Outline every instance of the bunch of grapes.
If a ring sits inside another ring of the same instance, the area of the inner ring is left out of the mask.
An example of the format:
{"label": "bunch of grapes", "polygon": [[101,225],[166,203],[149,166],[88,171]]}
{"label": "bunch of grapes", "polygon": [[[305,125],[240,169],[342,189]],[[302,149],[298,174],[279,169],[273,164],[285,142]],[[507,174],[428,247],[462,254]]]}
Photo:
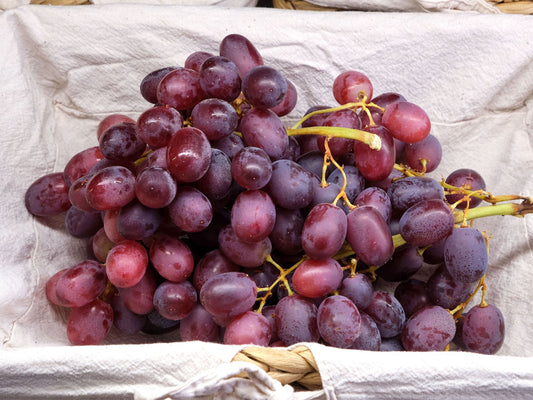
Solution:
{"label": "bunch of grapes", "polygon": [[[50,173],[36,180],[26,191],[25,203],[29,213],[42,218],[64,214],[66,231],[76,238],[89,238],[88,258],[58,271],[46,282],[46,296],[54,306],[68,308],[67,337],[72,344],[102,343],[113,327],[120,333],[154,335],[179,329],[180,339],[284,347],[300,342],[319,342],[336,347],[371,350],[402,349],[412,351],[446,350],[453,341],[458,349],[491,354],[498,351],[504,339],[504,318],[496,306],[486,302],[485,274],[488,266],[488,236],[471,225],[475,218],[496,214],[523,215],[533,210],[531,199],[518,196],[494,196],[487,192],[483,178],[473,169],[458,169],[441,182],[424,175],[438,167],[443,153],[425,110],[392,91],[374,96],[372,83],[364,73],[351,70],[339,74],[331,86],[337,105],[315,105],[293,127],[287,128],[281,118],[294,110],[298,97],[295,85],[279,70],[265,64],[260,53],[246,37],[232,33],[221,40],[218,55],[200,50],[189,55],[182,67],[165,67],[147,74],[140,84],[140,93],[151,105],[135,120],[117,113],[100,120],[96,134],[98,144],[73,156],[62,172]],[[414,278],[424,264],[438,265],[427,281]],[[394,293],[379,287],[379,280],[395,283]],[[481,303],[472,305],[475,295],[481,291]]]}

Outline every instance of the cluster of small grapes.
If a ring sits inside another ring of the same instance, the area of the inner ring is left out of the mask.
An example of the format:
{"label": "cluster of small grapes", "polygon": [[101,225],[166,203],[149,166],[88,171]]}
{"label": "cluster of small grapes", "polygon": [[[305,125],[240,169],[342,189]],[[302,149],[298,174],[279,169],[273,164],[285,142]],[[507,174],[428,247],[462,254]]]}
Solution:
{"label": "cluster of small grapes", "polygon": [[[442,183],[424,175],[438,167],[442,154],[440,143],[430,132],[431,126],[427,113],[395,92],[374,96],[371,82],[362,72],[346,71],[335,79],[332,90],[339,107],[315,106],[293,128],[286,128],[281,118],[295,109],[297,89],[280,71],[265,64],[259,52],[246,37],[232,33],[221,41],[218,55],[203,51],[192,52],[182,67],[167,67],[149,73],[140,84],[141,95],[152,105],[135,120],[117,113],[102,120],[97,130],[98,145],[74,155],[61,172],[48,174],[35,181],[26,192],[25,203],[29,212],[38,217],[65,214],[65,229],[76,238],[89,238],[91,252],[88,259],[57,272],[46,283],[46,295],[54,305],[70,308],[66,333],[72,344],[97,344],[104,340],[113,325],[122,333],[157,334],[179,329],[181,340],[221,341],[228,344],[286,346],[301,342],[320,342],[337,347],[372,350],[446,350],[454,339],[461,349],[494,354],[504,341],[504,321],[499,309],[486,303],[484,278],[488,262],[487,238],[467,221],[492,213],[474,211],[483,199],[494,204],[501,200],[486,192],[483,178],[473,170],[456,170]],[[530,212],[530,201],[522,204],[510,203],[497,212],[517,215]],[[425,263],[440,265],[427,282],[412,278]],[[378,279],[398,283],[394,294],[376,287]],[[481,288],[483,301],[466,312],[466,307]]]}

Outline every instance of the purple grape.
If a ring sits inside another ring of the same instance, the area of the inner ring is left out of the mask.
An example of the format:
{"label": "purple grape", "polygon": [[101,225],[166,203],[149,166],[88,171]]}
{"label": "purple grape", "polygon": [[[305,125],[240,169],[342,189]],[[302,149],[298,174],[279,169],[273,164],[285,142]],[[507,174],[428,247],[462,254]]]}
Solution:
{"label": "purple grape", "polygon": [[477,305],[471,308],[467,313],[464,320],[462,330],[462,338],[466,350],[472,352],[484,354],[496,354],[501,347],[503,343],[505,335],[505,325],[503,316],[500,310],[495,306],[490,304],[486,306]]}
{"label": "purple grape", "polygon": [[317,324],[320,335],[324,341],[333,346],[341,348],[349,348],[353,345],[361,330],[361,316],[356,306],[346,297],[339,295],[333,295],[323,300],[318,308],[317,317]]}
{"label": "purple grape", "polygon": [[186,59],[184,63],[184,67],[190,69],[194,70],[199,72],[202,65],[207,59],[212,57],[215,55],[211,53],[204,51],[196,51],[192,53],[186,58]]}
{"label": "purple grape", "polygon": [[288,90],[288,85],[286,80],[278,70],[269,66],[261,65],[250,69],[242,79],[242,91],[246,100],[254,107],[261,108],[272,108],[280,104]]}
{"label": "purple grape", "polygon": [[126,205],[135,198],[135,177],[130,170],[122,166],[111,166],[102,169],[95,173],[88,181],[86,189],[86,195],[88,204],[96,210],[107,210],[116,209]]}
{"label": "purple grape", "polygon": [[279,339],[287,346],[302,342],[318,342],[320,336],[317,324],[317,306],[303,296],[296,295],[283,297],[278,303],[275,308],[274,314],[276,330]]}
{"label": "purple grape", "polygon": [[470,227],[453,229],[452,233],[447,238],[444,247],[444,256],[446,268],[454,280],[467,283],[478,281],[486,272],[488,265],[488,254],[487,245],[483,235],[478,229]]}
{"label": "purple grape", "polygon": [[295,291],[302,296],[309,298],[319,298],[327,295],[335,290],[340,286],[343,276],[342,268],[336,260],[331,258],[319,260],[309,259],[304,260],[296,269],[292,278],[292,284]]}
{"label": "purple grape", "polygon": [[151,263],[161,276],[172,282],[181,282],[188,278],[193,273],[194,263],[194,259],[190,249],[181,239],[165,235],[156,237],[150,246],[149,255]]}
{"label": "purple grape", "polygon": [[133,123],[123,122],[107,129],[102,135],[99,140],[99,146],[102,153],[106,158],[112,161],[133,161],[137,159],[143,154],[146,149],[146,145],[137,134],[136,124]]}
{"label": "purple grape", "polygon": [[212,276],[225,272],[238,272],[241,268],[223,255],[220,249],[214,249],[204,254],[197,263],[192,272],[192,282],[196,290],[199,292],[204,283]]}
{"label": "purple grape", "polygon": [[105,339],[111,328],[113,323],[113,311],[111,306],[99,299],[96,299],[84,306],[73,308],[68,318],[67,325],[67,336],[71,344],[78,345],[94,345],[99,344]]}
{"label": "purple grape", "polygon": [[97,162],[105,158],[98,146],[94,146],[81,151],[72,156],[65,166],[63,172],[65,184],[70,187],[75,181],[87,175]]}
{"label": "purple grape", "polygon": [[371,187],[366,188],[359,193],[355,199],[355,205],[359,206],[366,205],[372,206],[376,208],[381,214],[386,222],[389,223],[391,218],[392,212],[392,207],[390,199],[385,190],[378,187]]}
{"label": "purple grape", "polygon": [[[307,171],[313,174],[320,179],[322,178],[323,171],[324,154],[317,149],[313,151],[307,152],[299,157],[296,161],[302,167]],[[326,171],[326,178],[337,168],[332,164],[328,164]]]}
{"label": "purple grape", "polygon": [[121,288],[118,289],[120,297],[122,298],[125,306],[131,311],[136,314],[142,315],[150,313],[154,308],[153,297],[157,288],[157,284],[155,274],[151,268],[147,268],[140,281],[131,287]]}
{"label": "purple grape", "polygon": [[272,165],[272,175],[270,180],[265,189],[277,206],[289,209],[300,209],[309,205],[312,200],[312,180],[313,176],[301,166],[294,161],[286,160],[277,160]]}
{"label": "purple grape", "polygon": [[230,34],[222,39],[219,48],[220,55],[229,58],[238,68],[240,77],[243,78],[248,71],[254,67],[261,65],[263,65],[263,60],[259,52],[248,38],[239,34]]}
{"label": "purple grape", "polygon": [[369,306],[363,310],[365,312],[374,320],[380,332],[381,338],[391,338],[397,336],[403,328],[405,321],[405,313],[400,303],[394,296],[387,292],[382,290],[378,290],[374,292],[372,300]]}
{"label": "purple grape", "polygon": [[211,147],[207,138],[203,132],[196,128],[190,127],[179,129],[171,138],[167,147],[167,162],[168,168],[171,173],[178,182],[194,182],[201,178],[208,170],[211,162]]}
{"label": "purple grape", "polygon": [[427,283],[418,279],[410,278],[398,284],[395,289],[394,294],[402,306],[407,318],[411,316],[420,309],[426,306],[432,305],[428,295]]}
{"label": "purple grape", "polygon": [[[427,173],[434,171],[438,166],[442,158],[442,148],[439,140],[434,136],[430,134],[424,140],[414,143],[407,143],[404,150],[406,162],[414,171],[424,171]],[[426,163],[425,168],[421,162],[423,159]]]}
{"label": "purple grape", "polygon": [[365,128],[365,130],[380,137],[381,141],[381,148],[378,150],[372,149],[366,144],[355,140],[353,151],[357,167],[360,172],[367,180],[374,181],[378,181],[384,179],[390,174],[393,169],[396,156],[394,143],[392,135],[385,127],[376,125]]}
{"label": "purple grape", "polygon": [[267,185],[272,175],[272,163],[267,153],[261,148],[248,146],[242,149],[236,154],[231,162],[231,174],[234,180],[241,186],[246,189],[261,189]]}
{"label": "purple grape", "polygon": [[313,207],[307,216],[304,223],[302,231],[302,248],[308,256],[314,259],[325,259],[333,257],[341,248],[345,240],[347,228],[347,218],[345,213],[338,207],[334,205],[326,203],[322,203]]}
{"label": "purple grape", "polygon": [[65,227],[67,232],[74,237],[79,238],[87,238],[95,234],[99,229],[103,227],[103,223],[101,215],[99,212],[89,212],[78,209],[75,207],[70,207],[65,216]]}
{"label": "purple grape", "polygon": [[238,152],[245,147],[241,137],[234,133],[231,134],[221,139],[211,142],[212,147],[218,149],[222,151],[232,160]]}
{"label": "purple grape", "polygon": [[437,180],[431,178],[414,176],[415,177],[407,177],[393,181],[390,187],[388,193],[393,209],[399,211],[405,211],[412,206],[422,201],[433,199],[444,200],[444,192],[442,187]]}
{"label": "purple grape", "polygon": [[343,279],[340,289],[340,294],[350,299],[360,311],[366,309],[372,301],[374,289],[371,280],[365,275],[359,273],[353,276],[349,276]]}
{"label": "purple grape", "polygon": [[454,280],[449,273],[444,265],[440,265],[434,272],[427,281],[428,296],[433,304],[442,306],[443,308],[452,309],[459,305],[467,299],[474,289],[474,285],[472,283],[460,282]]}
{"label": "purple grape", "polygon": [[212,315],[222,317],[234,317],[250,310],[253,306],[256,300],[257,290],[255,283],[250,277],[243,273],[239,272],[225,272],[213,276],[207,280],[200,290],[200,301],[203,307]]}
{"label": "purple grape", "polygon": [[449,311],[439,306],[426,306],[418,311],[408,319],[401,333],[401,338],[402,346],[408,351],[444,351],[446,347],[453,339],[456,331],[455,321]]}
{"label": "purple grape", "polygon": [[[485,190],[486,186],[485,181],[479,173],[471,169],[463,168],[454,171],[447,177],[445,182],[456,187],[462,187],[466,189],[474,191],[477,190]],[[461,194],[446,194],[446,200],[451,204],[453,204],[464,198],[465,196]],[[481,199],[474,197],[470,197],[468,207],[473,208],[477,206],[481,203]],[[463,201],[457,205],[457,209],[464,210],[467,206],[467,202]]]}
{"label": "purple grape", "polygon": [[404,212],[399,222],[400,235],[409,243],[415,246],[424,247],[438,242],[452,233],[455,222],[455,218],[453,212],[443,200],[432,199],[422,201],[414,205]]}
{"label": "purple grape", "polygon": [[[365,179],[356,167],[352,165],[346,165],[342,168],[346,177],[346,185],[345,190],[347,197],[350,202],[354,203],[357,197],[363,190],[365,186]],[[335,169],[328,175],[327,180],[328,183],[335,183],[342,187],[344,183],[344,179],[342,174],[339,169]]]}
{"label": "purple grape", "polygon": [[183,119],[181,114],[176,110],[172,108],[163,106],[155,106],[143,112],[139,117],[137,121],[137,134],[142,141],[153,148],[165,147],[173,134],[183,127]]}
{"label": "purple grape", "polygon": [[[392,92],[387,92],[379,95],[373,98],[371,102],[383,108],[397,101],[407,101],[402,95]],[[384,112],[375,107],[369,107],[370,113],[371,113],[374,124],[381,125],[383,113]],[[370,123],[368,116],[365,112],[361,112],[361,121],[363,127],[368,126]]]}
{"label": "purple grape", "polygon": [[104,267],[96,261],[86,260],[64,270],[62,274],[58,276],[55,285],[55,296],[61,305],[68,307],[79,307],[89,303],[94,300],[104,292],[107,284],[107,279]]}
{"label": "purple grape", "polygon": [[196,186],[212,203],[223,199],[227,197],[231,190],[232,183],[231,166],[231,160],[223,151],[212,147],[211,163],[206,173],[196,182]]}
{"label": "purple grape", "polygon": [[171,203],[175,196],[177,191],[177,185],[175,181],[168,170],[160,167],[148,167],[138,174],[135,184],[135,194],[140,203],[149,208],[162,208],[167,206]]}
{"label": "purple grape", "polygon": [[148,264],[148,255],[144,246],[135,240],[124,240],[111,249],[106,259],[106,271],[109,281],[118,288],[122,288],[131,287],[137,284],[144,277]]}
{"label": "purple grape", "polygon": [[276,215],[276,211],[275,206],[268,194],[261,190],[247,190],[238,195],[233,204],[231,211],[231,224],[234,232],[240,240],[247,242],[258,242],[268,237],[274,226]]}
{"label": "purple grape", "polygon": [[26,191],[25,196],[25,204],[26,208],[33,216],[46,217],[58,215],[68,210],[71,206],[69,198],[69,189],[66,183],[62,172],[57,172],[42,176],[31,184]]}
{"label": "purple grape", "polygon": [[157,88],[161,80],[170,72],[178,68],[175,67],[165,67],[151,72],[145,76],[141,82],[140,87],[140,92],[143,98],[147,101],[153,104],[158,104],[157,93]]}
{"label": "purple grape", "polygon": [[296,86],[288,79],[285,78],[287,85],[287,90],[284,97],[278,105],[269,109],[274,112],[281,117],[286,115],[290,113],[295,107],[297,103],[298,99],[298,94]]}
{"label": "purple grape", "polygon": [[206,311],[201,304],[196,304],[190,314],[184,318],[180,320],[180,337],[182,341],[194,341],[217,342],[220,334],[220,327],[215,322],[213,316]]}
{"label": "purple grape", "polygon": [[198,102],[202,100],[203,92],[200,83],[200,73],[190,69],[180,68],[170,72],[163,77],[157,87],[157,97],[158,103],[164,106],[168,106],[180,110],[185,110],[193,108]]}
{"label": "purple grape", "polygon": [[439,241],[435,243],[430,246],[425,248],[423,254],[424,262],[430,264],[440,264],[444,262],[444,247],[446,239],[445,237]]}
{"label": "purple grape", "polygon": [[[326,119],[323,121],[322,126],[331,127],[339,127],[353,129],[361,129],[361,122],[357,114],[353,110],[348,109],[336,111],[328,115]],[[328,146],[333,157],[336,159],[353,150],[354,140],[345,138],[336,137],[332,137],[328,139]],[[323,136],[317,136],[317,144],[321,152],[325,154],[325,144],[326,138]]]}
{"label": "purple grape", "polygon": [[276,209],[276,220],[272,231],[269,236],[273,247],[275,249],[283,254],[290,255],[295,255],[299,253],[303,250],[302,247],[301,237],[304,221],[304,217],[300,209],[289,210],[278,207]]}
{"label": "purple grape", "polygon": [[205,60],[202,64],[199,71],[199,82],[206,98],[214,98],[223,100],[227,102],[231,102],[237,98],[241,92],[241,79],[237,66],[228,58],[221,56],[214,56]]}
{"label": "purple grape", "polygon": [[272,333],[271,332],[270,324],[266,317],[253,311],[247,311],[231,319],[230,323],[226,326],[224,334],[223,343],[232,345],[245,344],[253,344],[259,346],[267,346],[270,342]]}
{"label": "purple grape", "polygon": [[210,141],[222,139],[235,131],[238,125],[238,115],[234,108],[226,101],[216,98],[209,98],[199,102],[192,110],[191,117],[193,124],[192,126],[201,130]]}
{"label": "purple grape", "polygon": [[110,304],[113,310],[113,323],[116,328],[121,332],[128,335],[132,335],[140,332],[142,328],[146,322],[146,316],[136,314],[127,308],[121,296],[114,296],[111,300]]}
{"label": "purple grape", "polygon": [[390,282],[398,282],[403,281],[411,277],[421,269],[423,264],[423,258],[419,253],[417,247],[407,244],[403,245],[403,246],[396,248],[392,257],[392,258],[383,265],[376,271],[379,277]]}
{"label": "purple grape", "polygon": [[394,247],[391,235],[387,224],[377,209],[371,206],[359,206],[353,210],[348,214],[347,221],[348,221],[346,238],[355,253],[365,264],[375,266],[380,266],[386,263],[392,256],[394,251]]}
{"label": "purple grape", "polygon": [[165,281],[158,286],[154,294],[154,306],[160,315],[167,319],[174,320],[181,320],[190,314],[197,303],[197,294],[194,288],[190,282],[186,280],[181,282],[175,282]]}
{"label": "purple grape", "polygon": [[375,322],[369,315],[362,311],[359,311],[361,322],[360,328],[360,332],[353,343],[349,348],[355,349],[371,351],[376,351],[380,350],[381,344],[381,338],[379,330]]}
{"label": "purple grape", "polygon": [[225,256],[235,263],[243,267],[257,267],[263,264],[266,258],[270,253],[272,249],[272,245],[268,237],[258,242],[246,242],[241,240],[235,233],[230,224],[219,231],[219,243],[220,249]]}
{"label": "purple grape", "polygon": [[197,189],[191,186],[180,186],[177,194],[174,199],[167,208],[170,218],[175,225],[186,232],[199,232],[205,229],[211,223],[213,216],[213,211],[211,203],[207,197]]}
{"label": "purple grape", "polygon": [[129,240],[141,240],[150,236],[156,232],[161,224],[162,216],[160,210],[147,207],[135,200],[121,208],[116,221],[118,231],[121,236]]}
{"label": "purple grape", "polygon": [[244,142],[249,146],[258,147],[262,149],[274,160],[280,159],[286,153],[289,143],[287,133],[282,121],[274,112],[268,109],[254,108],[244,115],[241,120],[240,127]]}

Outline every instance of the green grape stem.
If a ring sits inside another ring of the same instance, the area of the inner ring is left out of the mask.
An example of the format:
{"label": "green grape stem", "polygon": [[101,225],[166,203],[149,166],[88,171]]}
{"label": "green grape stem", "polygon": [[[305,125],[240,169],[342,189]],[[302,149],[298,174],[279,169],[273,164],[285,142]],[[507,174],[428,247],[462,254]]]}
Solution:
{"label": "green grape stem", "polygon": [[335,137],[351,139],[360,141],[368,145],[372,149],[377,150],[381,150],[381,138],[377,135],[362,130],[347,128],[322,126],[312,126],[314,127],[295,128],[287,129],[287,133],[289,136],[304,135],[319,135],[329,137]]}

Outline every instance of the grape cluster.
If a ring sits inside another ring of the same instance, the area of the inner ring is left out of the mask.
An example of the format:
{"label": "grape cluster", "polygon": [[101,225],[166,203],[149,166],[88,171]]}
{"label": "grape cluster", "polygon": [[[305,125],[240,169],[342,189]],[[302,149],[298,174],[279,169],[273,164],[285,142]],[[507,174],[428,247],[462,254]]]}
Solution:
{"label": "grape cluster", "polygon": [[[442,182],[425,176],[439,165],[443,152],[425,111],[399,94],[390,92],[374,96],[372,83],[361,71],[345,71],[332,82],[332,93],[338,105],[315,105],[293,127],[287,128],[281,118],[294,110],[298,98],[296,87],[281,71],[265,64],[261,54],[246,37],[232,33],[221,40],[218,55],[200,50],[189,55],[182,67],[165,67],[147,74],[140,84],[140,95],[151,104],[136,120],[117,113],[102,119],[95,134],[99,144],[74,155],[61,172],[51,173],[36,180],[26,191],[25,204],[31,214],[44,218],[65,213],[65,229],[75,238],[89,238],[88,258],[58,271],[46,282],[46,296],[53,305],[70,309],[66,332],[71,344],[101,344],[113,327],[124,334],[159,334],[179,329],[181,340],[220,341],[227,344],[286,346],[301,342],[319,342],[336,347],[371,350],[403,349],[417,351],[446,350],[453,341],[459,348],[482,353],[496,353],[504,340],[504,320],[497,306],[486,304],[484,278],[488,264],[488,240],[469,222],[493,211],[474,212],[483,200],[495,204],[501,200],[487,193],[483,179],[475,170],[459,169]],[[529,198],[502,208],[497,212],[517,215],[532,211]],[[438,265],[426,282],[414,277],[424,264]],[[394,294],[379,287],[379,280],[396,283]],[[480,305],[469,304],[480,289],[483,295]]]}

